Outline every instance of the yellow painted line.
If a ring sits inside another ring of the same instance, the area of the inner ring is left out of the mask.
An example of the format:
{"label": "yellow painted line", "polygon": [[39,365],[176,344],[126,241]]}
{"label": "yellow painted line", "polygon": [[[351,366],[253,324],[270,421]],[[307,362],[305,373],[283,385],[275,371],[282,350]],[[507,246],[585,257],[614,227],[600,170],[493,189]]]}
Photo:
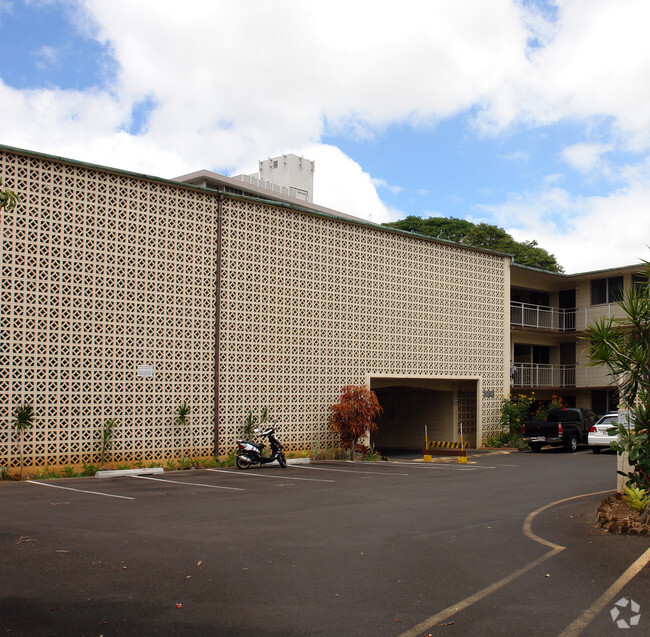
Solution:
{"label": "yellow painted line", "polygon": [[578,637],[583,631],[604,608],[609,605],[618,594],[624,586],[628,584],[650,561],[650,548],[648,548],[587,610],[570,624],[558,637]]}
{"label": "yellow painted line", "polygon": [[530,539],[551,548],[550,551],[516,571],[466,598],[450,606],[436,614],[426,619],[410,629],[400,634],[399,637],[418,637],[423,632],[442,622],[516,580],[521,576],[563,551],[566,547],[555,544],[540,537],[532,532],[532,524],[535,517],[544,511],[557,505],[573,500],[590,496],[611,493],[611,489],[609,490],[578,495],[556,501],[546,505],[529,514],[525,519],[522,531]]}

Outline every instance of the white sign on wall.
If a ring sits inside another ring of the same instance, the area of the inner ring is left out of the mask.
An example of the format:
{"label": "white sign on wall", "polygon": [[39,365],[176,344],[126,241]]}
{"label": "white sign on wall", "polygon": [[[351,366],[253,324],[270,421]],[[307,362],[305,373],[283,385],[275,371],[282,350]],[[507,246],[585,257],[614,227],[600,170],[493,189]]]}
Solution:
{"label": "white sign on wall", "polygon": [[149,378],[153,377],[154,372],[152,364],[141,364],[137,366],[137,377]]}

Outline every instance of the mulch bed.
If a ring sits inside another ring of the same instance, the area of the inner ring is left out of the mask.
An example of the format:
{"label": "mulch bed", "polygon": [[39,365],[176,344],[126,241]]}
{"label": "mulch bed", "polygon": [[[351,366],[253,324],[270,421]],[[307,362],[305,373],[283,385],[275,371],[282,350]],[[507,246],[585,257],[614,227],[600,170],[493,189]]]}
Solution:
{"label": "mulch bed", "polygon": [[631,509],[624,500],[621,493],[616,493],[605,498],[598,509],[598,524],[604,529],[611,533],[650,536],[650,524],[644,524],[639,521],[640,512]]}

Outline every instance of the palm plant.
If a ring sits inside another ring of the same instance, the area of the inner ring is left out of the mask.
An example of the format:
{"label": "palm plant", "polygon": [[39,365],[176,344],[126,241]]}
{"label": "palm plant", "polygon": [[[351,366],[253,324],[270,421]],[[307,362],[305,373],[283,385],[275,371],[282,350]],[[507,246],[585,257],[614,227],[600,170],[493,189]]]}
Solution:
{"label": "palm plant", "polygon": [[2,184],[2,179],[0,179],[0,210],[4,209],[8,212],[15,208],[19,201],[19,197],[13,191],[9,189],[5,189],[1,188]]}
{"label": "palm plant", "polygon": [[187,402],[188,401],[183,401],[176,409],[174,421],[177,426],[186,428],[189,430],[192,442],[193,455],[196,457],[196,451],[193,431],[189,425],[189,418],[191,414],[191,409]]}
{"label": "palm plant", "polygon": [[12,425],[19,435],[19,448],[20,466],[19,479],[22,479],[23,465],[23,448],[24,432],[33,426],[33,421],[34,417],[32,405],[26,402],[24,402],[14,408],[13,415],[14,419]]}
{"label": "palm plant", "polygon": [[100,458],[102,470],[104,467],[107,453],[112,445],[115,434],[115,428],[119,425],[119,421],[113,418],[106,421],[100,433]]}

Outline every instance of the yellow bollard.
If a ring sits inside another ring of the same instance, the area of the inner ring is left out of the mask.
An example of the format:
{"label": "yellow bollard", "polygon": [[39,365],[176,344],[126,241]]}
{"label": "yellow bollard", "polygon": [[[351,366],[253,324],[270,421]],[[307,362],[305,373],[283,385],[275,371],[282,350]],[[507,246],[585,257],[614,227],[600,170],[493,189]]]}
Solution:
{"label": "yellow bollard", "polygon": [[[428,427],[426,424],[424,428],[425,436],[425,450],[430,448],[429,447],[428,442]],[[431,462],[432,458],[431,454],[427,454],[426,451],[425,451],[424,458],[424,462]]]}
{"label": "yellow bollard", "polygon": [[460,424],[460,433],[461,445],[461,449],[464,453],[464,455],[459,456],[458,459],[458,463],[462,464],[466,464],[467,462],[467,453],[464,447],[463,438],[462,421],[458,424]]}

